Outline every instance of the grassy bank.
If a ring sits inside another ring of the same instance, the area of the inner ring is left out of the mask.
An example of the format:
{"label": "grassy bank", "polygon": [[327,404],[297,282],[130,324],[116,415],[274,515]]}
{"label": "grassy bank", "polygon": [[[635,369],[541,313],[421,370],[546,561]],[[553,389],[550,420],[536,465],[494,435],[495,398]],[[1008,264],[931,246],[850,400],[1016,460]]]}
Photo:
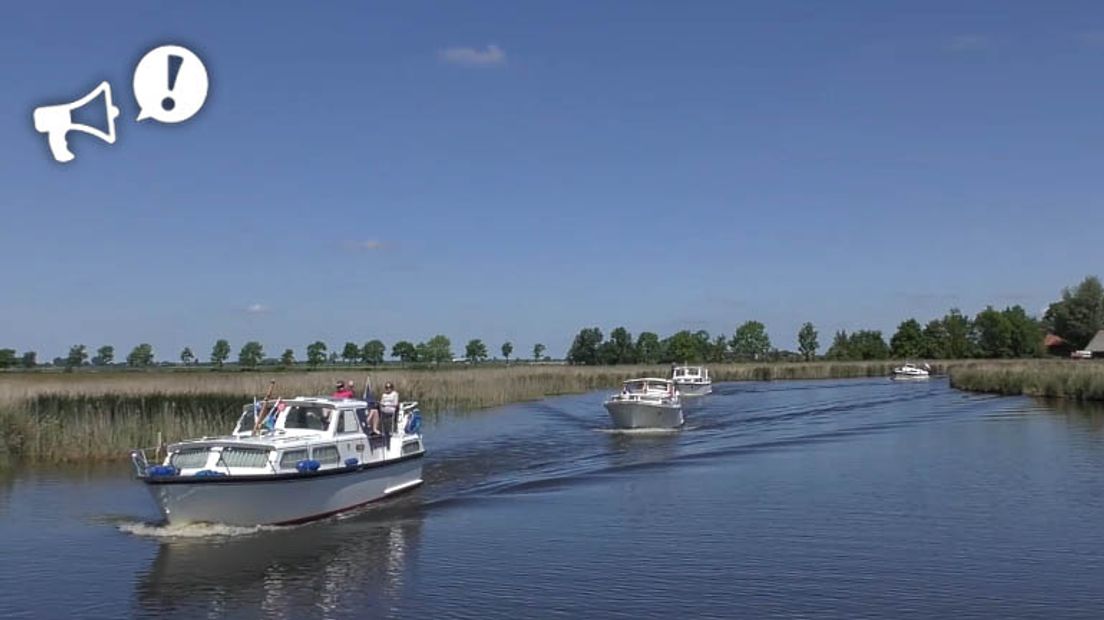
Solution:
{"label": "grassy bank", "polygon": [[[155,446],[159,431],[166,442],[203,435],[225,434],[236,420],[241,405],[264,394],[270,379],[277,379],[276,396],[327,394],[338,379],[353,379],[362,390],[366,371],[344,369],[273,374],[230,372],[183,372],[161,371],[134,372],[0,373],[0,456],[33,461],[56,461],[119,458],[130,448]],[[640,376],[667,376],[670,367],[623,366],[611,367],[520,366],[479,368],[467,367],[435,371],[391,369],[371,372],[374,386],[391,380],[404,399],[419,400],[425,413],[472,410],[552,396],[615,387],[624,379]],[[737,364],[709,365],[715,381],[822,379],[888,375],[895,362],[819,362],[803,364]]]}
{"label": "grassy bank", "polygon": [[953,387],[964,390],[1009,395],[1025,395],[1089,401],[1104,401],[1104,363],[1089,361],[1051,360],[1030,360],[1026,361],[997,363],[989,362],[970,362],[957,365],[950,370],[950,382]]}

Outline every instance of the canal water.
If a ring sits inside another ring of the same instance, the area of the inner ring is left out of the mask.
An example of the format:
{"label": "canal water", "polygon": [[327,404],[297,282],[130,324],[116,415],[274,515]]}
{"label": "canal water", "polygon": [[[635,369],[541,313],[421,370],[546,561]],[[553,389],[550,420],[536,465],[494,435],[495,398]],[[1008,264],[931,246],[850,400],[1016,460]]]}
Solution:
{"label": "canal water", "polygon": [[940,380],[910,384],[873,380],[723,384],[687,413],[688,427],[676,433],[610,433],[600,392],[426,420],[425,486],[409,495],[343,517],[288,528],[163,527],[145,490],[131,479],[128,464],[0,472],[0,617],[59,618],[649,618],[818,617],[851,618],[1104,618],[1104,416],[1099,411],[957,392]]}

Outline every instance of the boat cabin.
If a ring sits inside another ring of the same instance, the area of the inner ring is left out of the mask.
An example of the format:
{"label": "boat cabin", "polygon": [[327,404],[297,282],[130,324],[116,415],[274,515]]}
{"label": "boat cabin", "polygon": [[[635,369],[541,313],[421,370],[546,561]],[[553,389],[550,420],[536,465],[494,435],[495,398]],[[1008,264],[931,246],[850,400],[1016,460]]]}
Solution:
{"label": "boat cabin", "polygon": [[678,366],[673,369],[672,377],[674,381],[682,383],[704,383],[709,381],[709,376],[708,369],[697,366]]}
{"label": "boat cabin", "polygon": [[644,394],[651,395],[673,395],[675,392],[675,385],[673,381],[659,378],[641,378],[639,379],[634,379],[623,382],[622,390],[622,394],[629,395],[629,394],[636,395]]}

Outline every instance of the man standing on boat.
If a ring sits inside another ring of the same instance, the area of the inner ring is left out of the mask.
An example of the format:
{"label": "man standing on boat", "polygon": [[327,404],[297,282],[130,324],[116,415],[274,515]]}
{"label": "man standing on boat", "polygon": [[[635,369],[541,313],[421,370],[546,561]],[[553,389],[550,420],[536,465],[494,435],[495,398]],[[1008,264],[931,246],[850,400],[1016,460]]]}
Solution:
{"label": "man standing on boat", "polygon": [[395,391],[392,382],[385,383],[383,394],[380,396],[380,410],[385,421],[386,428],[393,430],[394,420],[398,411],[399,403],[399,394]]}

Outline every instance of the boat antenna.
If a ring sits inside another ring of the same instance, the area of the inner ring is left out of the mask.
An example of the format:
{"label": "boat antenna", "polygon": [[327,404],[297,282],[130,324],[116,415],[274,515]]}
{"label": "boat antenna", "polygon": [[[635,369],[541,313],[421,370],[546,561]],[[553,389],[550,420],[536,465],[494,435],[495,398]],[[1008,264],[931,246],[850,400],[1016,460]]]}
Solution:
{"label": "boat antenna", "polygon": [[255,411],[255,422],[252,435],[257,435],[259,431],[260,426],[266,415],[266,411],[268,407],[268,402],[272,395],[277,381],[271,380],[266,394],[262,402],[260,411],[259,413]]}

